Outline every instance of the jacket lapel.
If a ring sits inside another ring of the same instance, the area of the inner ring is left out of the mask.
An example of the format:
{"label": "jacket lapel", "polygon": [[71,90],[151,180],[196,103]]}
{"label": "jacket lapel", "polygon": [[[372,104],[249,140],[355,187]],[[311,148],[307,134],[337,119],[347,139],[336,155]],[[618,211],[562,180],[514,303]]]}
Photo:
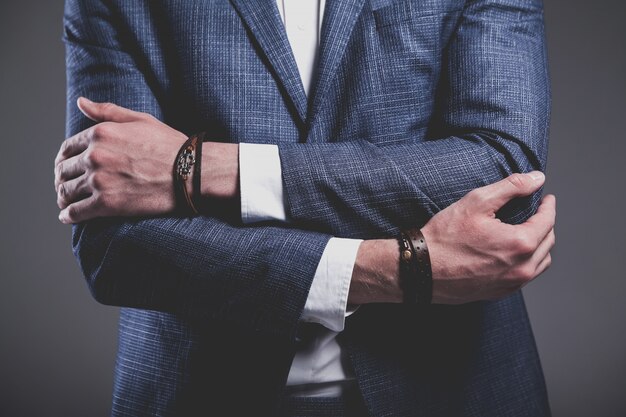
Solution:
{"label": "jacket lapel", "polygon": [[277,8],[275,0],[230,0],[256,40],[262,52],[269,62],[270,66],[274,71],[279,87],[283,88],[288,98],[295,108],[301,123],[305,122],[307,110],[307,98],[299,74],[296,62]]}
{"label": "jacket lapel", "polygon": [[325,98],[342,59],[354,27],[363,7],[365,0],[327,0],[324,13],[317,70],[317,76],[310,105],[307,116],[307,121],[311,132],[320,110],[325,102]]}

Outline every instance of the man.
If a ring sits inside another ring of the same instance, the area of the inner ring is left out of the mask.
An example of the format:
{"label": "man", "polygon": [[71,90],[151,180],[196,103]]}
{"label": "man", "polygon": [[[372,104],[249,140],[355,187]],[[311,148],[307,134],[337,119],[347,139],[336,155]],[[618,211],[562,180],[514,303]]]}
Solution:
{"label": "man", "polygon": [[[549,416],[541,369],[519,288],[548,268],[554,239],[554,197],[547,196],[539,203],[547,145],[548,97],[541,2],[535,0],[359,1],[300,2],[265,0],[132,2],[71,0],[66,3],[65,24],[68,79],[68,138],[54,164],[61,221],[74,225],[74,249],[94,297],[100,302],[122,306],[113,415],[240,415]],[[400,283],[399,231],[420,226],[432,261],[432,306],[402,303],[406,290]],[[182,183],[200,207],[198,215],[180,216],[172,166],[188,134],[206,131],[200,170],[190,173],[200,184]]]}

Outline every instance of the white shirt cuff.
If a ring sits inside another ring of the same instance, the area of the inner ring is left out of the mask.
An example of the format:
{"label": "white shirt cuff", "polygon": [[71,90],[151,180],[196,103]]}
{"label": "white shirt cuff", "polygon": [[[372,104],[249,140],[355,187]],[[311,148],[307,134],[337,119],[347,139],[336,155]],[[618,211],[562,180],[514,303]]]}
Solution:
{"label": "white shirt cuff", "polygon": [[244,224],[270,220],[287,221],[283,196],[282,171],[277,145],[263,144],[239,143],[239,162],[241,209],[242,220]]}
{"label": "white shirt cuff", "polygon": [[322,255],[311,286],[301,319],[302,321],[319,323],[330,330],[339,332],[344,329],[345,318],[355,310],[347,312],[347,302],[352,274],[359,246],[363,240],[339,238],[331,238],[328,243]]}

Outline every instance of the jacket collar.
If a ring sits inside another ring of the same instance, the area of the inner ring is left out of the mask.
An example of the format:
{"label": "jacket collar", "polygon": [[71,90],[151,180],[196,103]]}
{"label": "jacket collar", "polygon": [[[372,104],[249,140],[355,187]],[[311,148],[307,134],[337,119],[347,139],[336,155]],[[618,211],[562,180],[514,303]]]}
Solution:
{"label": "jacket collar", "polygon": [[307,101],[305,92],[301,82],[297,66],[284,27],[274,0],[231,0],[252,35],[258,43],[258,47],[266,58],[276,77],[278,84],[293,106],[302,123],[306,118]]}
{"label": "jacket collar", "polygon": [[299,74],[296,62],[285,31],[275,0],[231,0],[275,74],[279,87],[295,110],[301,122],[311,127],[325,101],[324,99],[335,75],[348,43],[351,34],[365,0],[328,0],[325,7],[316,75],[309,106],[307,104],[307,98]]}
{"label": "jacket collar", "polygon": [[344,54],[354,27],[363,7],[364,0],[328,0],[326,4],[322,27],[318,62],[317,67],[317,76],[314,86],[310,106],[308,110],[307,119],[309,126],[313,126],[324,104],[328,102],[326,97]]}

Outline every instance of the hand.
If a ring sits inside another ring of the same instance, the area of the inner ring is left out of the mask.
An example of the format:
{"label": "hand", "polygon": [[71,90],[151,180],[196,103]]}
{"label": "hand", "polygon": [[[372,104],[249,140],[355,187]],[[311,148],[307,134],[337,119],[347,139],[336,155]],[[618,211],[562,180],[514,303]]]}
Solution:
{"label": "hand", "polygon": [[555,243],[554,225],[556,213],[554,195],[545,195],[536,214],[520,225],[505,224],[496,218],[496,212],[512,198],[530,195],[541,187],[546,178],[539,171],[527,174],[514,174],[501,181],[472,191],[460,200],[438,213],[421,229],[429,246],[433,276],[433,303],[448,304],[457,304],[480,300],[492,300],[504,297],[518,290],[547,269],[551,263],[550,251]]}
{"label": "hand", "polygon": [[[535,278],[551,265],[550,249],[554,246],[555,200],[553,195],[545,196],[536,214],[521,225],[507,225],[496,218],[496,211],[511,199],[532,194],[544,183],[545,177],[539,171],[527,174],[514,174],[499,182],[474,190],[436,215],[421,229],[429,247],[433,276],[433,304],[459,304],[481,300],[494,300],[510,295]],[[399,303],[404,299],[399,282],[399,248],[396,239],[365,240],[360,246],[353,271],[348,300],[350,304],[378,303],[382,302]]]}
{"label": "hand", "polygon": [[177,152],[187,138],[184,134],[170,127],[148,114],[137,112],[109,103],[96,103],[81,97],[78,101],[78,108],[88,117],[98,123],[68,139],[63,143],[55,161],[55,188],[57,192],[57,203],[60,209],[59,220],[64,223],[78,223],[95,217],[112,216],[134,216],[163,214],[173,211],[175,207],[173,176],[173,165]]}

